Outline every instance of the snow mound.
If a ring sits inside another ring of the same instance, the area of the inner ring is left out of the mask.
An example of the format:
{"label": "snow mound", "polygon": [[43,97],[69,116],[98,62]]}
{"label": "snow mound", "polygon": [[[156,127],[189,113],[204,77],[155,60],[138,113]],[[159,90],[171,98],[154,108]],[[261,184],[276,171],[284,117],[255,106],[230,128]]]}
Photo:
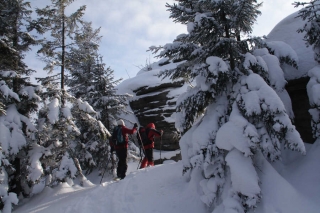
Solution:
{"label": "snow mound", "polygon": [[285,78],[288,80],[295,79],[305,76],[307,76],[307,72],[314,67],[318,63],[314,59],[314,52],[311,46],[307,47],[305,42],[303,39],[305,33],[298,33],[297,30],[303,27],[305,23],[301,18],[296,18],[299,12],[295,12],[284,19],[277,24],[268,35],[266,40],[267,42],[274,41],[282,41],[286,43],[291,46],[293,50],[295,50],[299,59],[298,70],[288,65],[283,65],[283,69],[285,74]]}

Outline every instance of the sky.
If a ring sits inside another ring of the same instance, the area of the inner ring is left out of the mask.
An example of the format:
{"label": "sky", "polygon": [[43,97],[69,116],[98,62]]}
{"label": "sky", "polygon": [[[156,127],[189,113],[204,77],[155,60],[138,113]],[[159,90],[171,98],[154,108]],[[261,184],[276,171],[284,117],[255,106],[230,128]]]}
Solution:
{"label": "sky", "polygon": [[[103,36],[100,46],[100,53],[103,57],[104,63],[112,68],[116,79],[122,78],[126,79],[134,77],[140,69],[148,63],[158,61],[151,52],[147,51],[149,47],[153,45],[157,46],[172,42],[179,34],[187,32],[186,26],[173,22],[169,17],[170,13],[166,10],[165,3],[173,4],[174,0],[133,0],[129,1],[125,0],[76,0],[69,8],[70,11],[77,9],[82,5],[88,5],[84,17],[85,21],[91,21],[95,28],[101,27],[100,35]],[[268,0],[263,3],[261,10],[262,14],[258,19],[254,27],[253,35],[258,36],[267,35],[277,23],[298,9],[292,6],[293,0]],[[44,66],[42,62],[35,58],[35,51],[32,51],[27,54],[26,59],[27,64],[32,68],[38,71],[39,76]],[[32,7],[42,8],[51,2],[48,0],[30,0]]]}

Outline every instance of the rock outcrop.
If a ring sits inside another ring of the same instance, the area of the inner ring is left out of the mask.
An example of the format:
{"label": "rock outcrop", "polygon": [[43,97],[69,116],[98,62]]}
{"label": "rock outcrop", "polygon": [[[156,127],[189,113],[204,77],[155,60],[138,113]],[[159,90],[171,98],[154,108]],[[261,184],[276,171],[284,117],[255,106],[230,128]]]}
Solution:
{"label": "rock outcrop", "polygon": [[310,108],[309,99],[307,94],[307,90],[306,86],[309,80],[309,77],[303,77],[305,78],[301,78],[288,81],[286,88],[290,96],[292,104],[292,108],[295,116],[294,117],[294,124],[301,137],[304,142],[309,143],[313,143],[315,139],[313,139],[312,135],[311,120],[311,116],[309,112],[308,111]]}
{"label": "rock outcrop", "polygon": [[135,100],[130,102],[130,106],[138,120],[141,125],[145,126],[149,123],[155,123],[156,129],[161,130],[161,128],[164,132],[162,139],[162,144],[160,143],[160,139],[156,139],[155,148],[165,150],[175,150],[179,149],[179,134],[175,128],[173,116],[176,109],[176,100],[177,96],[171,95],[172,91],[180,88],[184,85],[184,81],[177,81],[179,82],[165,83],[155,86],[144,86],[137,89],[133,91],[136,96]]}
{"label": "rock outcrop", "polygon": [[155,149],[169,151],[178,150],[180,149],[179,144],[180,134],[175,127],[175,122],[176,102],[179,95],[185,92],[187,88],[187,86],[182,79],[175,81],[173,81],[167,77],[163,78],[158,76],[163,70],[167,70],[176,67],[178,63],[172,63],[165,59],[149,65],[148,67],[139,71],[135,77],[123,81],[117,87],[119,94],[123,94],[127,93],[132,95],[129,101],[130,109],[134,112],[134,117],[129,118],[130,122],[138,122],[141,126],[145,126],[150,123],[154,123],[157,130],[163,130],[164,132],[162,139],[158,138],[155,139]]}

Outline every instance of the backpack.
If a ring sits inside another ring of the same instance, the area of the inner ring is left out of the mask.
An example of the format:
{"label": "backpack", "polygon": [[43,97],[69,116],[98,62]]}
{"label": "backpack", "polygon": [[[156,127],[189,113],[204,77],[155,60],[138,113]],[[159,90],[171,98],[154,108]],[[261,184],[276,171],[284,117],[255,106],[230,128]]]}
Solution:
{"label": "backpack", "polygon": [[119,145],[124,144],[125,141],[122,133],[122,126],[116,126],[115,128],[114,126],[112,137],[113,142],[115,145]]}
{"label": "backpack", "polygon": [[[147,145],[152,143],[152,142],[148,137],[149,130],[148,128],[140,127],[138,131],[139,134],[137,134],[137,138],[140,146],[142,145],[140,144]],[[141,141],[140,139],[141,136]],[[140,134],[140,138],[139,136]]]}

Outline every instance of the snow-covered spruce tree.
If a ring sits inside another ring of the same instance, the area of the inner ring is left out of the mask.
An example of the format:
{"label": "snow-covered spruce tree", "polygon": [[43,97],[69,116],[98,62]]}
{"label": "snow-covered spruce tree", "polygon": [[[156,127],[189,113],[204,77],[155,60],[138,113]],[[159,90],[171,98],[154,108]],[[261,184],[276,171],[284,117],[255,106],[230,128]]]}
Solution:
{"label": "snow-covered spruce tree", "polygon": [[77,98],[81,98],[86,101],[89,98],[87,90],[89,90],[93,83],[90,79],[93,79],[94,72],[93,71],[97,66],[98,53],[101,36],[99,36],[100,29],[93,29],[91,22],[83,22],[83,25],[79,33],[75,32],[76,33],[75,40],[75,45],[71,49],[66,55],[67,60],[70,68],[70,74],[67,79],[67,83],[69,88],[69,92],[73,94]]}
{"label": "snow-covered spruce tree", "polygon": [[[305,33],[304,38],[307,46],[312,46],[314,51],[314,57],[317,62],[320,63],[320,17],[319,13],[320,9],[320,0],[313,0],[309,2],[294,2],[295,7],[304,6],[299,12],[298,17],[304,20],[307,20],[303,28],[299,29],[298,28],[298,32]],[[320,74],[319,76],[320,70],[320,65],[319,65],[309,70],[308,75],[310,79],[307,86],[308,95],[311,108],[309,111],[312,117],[311,124],[314,138],[317,139],[320,137]]]}
{"label": "snow-covered spruce tree", "polygon": [[[36,41],[28,32],[34,29],[31,25],[32,20],[30,16],[32,12],[30,9],[30,3],[23,0],[11,1],[5,0],[0,2],[0,102],[7,113],[0,113],[0,119],[1,169],[1,195],[0,209],[4,212],[11,212],[11,203],[17,202],[16,197],[14,200],[14,193],[20,196],[28,194],[28,187],[25,187],[24,180],[22,177],[26,175],[25,170],[26,166],[25,162],[28,138],[32,138],[35,128],[32,123],[30,118],[32,113],[37,109],[40,99],[38,95],[40,88],[30,82],[29,76],[34,71],[29,69],[23,61],[24,55]],[[13,193],[7,195],[8,191]]]}
{"label": "snow-covered spruce tree", "polygon": [[99,140],[105,140],[110,134],[103,124],[95,118],[97,114],[89,104],[71,96],[65,96],[67,102],[73,107],[60,107],[61,102],[58,99],[59,96],[50,97],[51,102],[42,109],[39,115],[38,130],[38,143],[35,143],[31,153],[30,150],[29,159],[30,163],[28,180],[34,183],[45,179],[48,186],[55,185],[60,182],[72,179],[79,174],[83,185],[86,179],[82,171],[84,169],[89,170],[96,166],[96,162],[93,158],[96,147]]}
{"label": "snow-covered spruce tree", "polygon": [[[132,95],[126,94],[121,94],[117,93],[116,85],[123,79],[114,79],[114,71],[110,67],[106,67],[105,62],[104,64],[101,56],[99,61],[96,65],[93,70],[93,75],[91,79],[91,83],[92,83],[88,89],[87,100],[94,108],[99,114],[99,118],[104,125],[107,129],[112,131],[115,124],[115,120],[119,119],[122,114],[128,114],[133,112],[127,110],[128,98]],[[101,151],[97,150],[97,160],[100,164],[99,163],[99,167],[104,168],[104,163],[106,162],[109,155],[109,142],[108,145],[103,147],[104,149]],[[113,168],[115,168],[115,162],[113,159],[112,162]],[[129,154],[128,159],[132,156]]]}
{"label": "snow-covered spruce tree", "polygon": [[70,77],[68,80],[68,85],[71,91],[76,97],[80,97],[94,107],[95,110],[100,113],[102,123],[106,126],[107,129],[111,129],[113,126],[112,122],[117,119],[119,115],[123,113],[125,114],[130,113],[126,110],[128,94],[117,94],[116,85],[123,79],[114,79],[114,71],[103,62],[102,58],[98,53],[100,39],[99,32],[101,30],[93,30],[90,23],[84,23],[82,30],[79,31],[82,33],[76,36],[76,41],[77,47],[68,54],[68,60],[71,68]]}
{"label": "snow-covered spruce tree", "polygon": [[101,167],[105,166],[105,155],[107,159],[107,157],[109,152],[107,140],[111,135],[105,127],[101,121],[96,119],[98,113],[85,101],[84,103],[81,99],[77,99],[76,103],[73,104],[72,113],[75,119],[75,123],[78,128],[82,134],[73,141],[73,151],[79,162],[82,169],[86,170],[86,174],[91,173],[92,169],[98,167],[99,164]]}
{"label": "snow-covered spruce tree", "polygon": [[81,172],[77,157],[74,153],[72,145],[76,137],[80,136],[80,132],[75,124],[74,119],[71,114],[71,106],[76,100],[65,91],[65,57],[66,51],[71,47],[75,30],[77,30],[77,25],[82,22],[85,6],[80,7],[76,12],[66,15],[65,10],[74,0],[52,0],[50,5],[42,9],[35,9],[39,17],[34,23],[35,26],[41,26],[44,33],[49,31],[50,37],[42,42],[38,53],[46,63],[45,69],[50,73],[53,72],[55,67],[61,68],[60,73],[38,79],[46,90],[43,94],[44,106],[40,111],[38,121],[38,132],[37,143],[34,143],[29,155],[29,162],[32,166],[29,167],[28,181],[33,183],[39,181],[44,176],[47,182],[46,185],[54,185],[59,182],[69,180]]}
{"label": "snow-covered spruce tree", "polygon": [[[41,47],[38,51],[39,56],[42,56],[43,61],[47,63],[45,68],[49,73],[53,71],[55,67],[60,67],[60,81],[61,93],[64,94],[65,90],[65,55],[68,50],[72,45],[73,38],[75,30],[78,28],[78,24],[82,24],[82,17],[84,14],[85,6],[81,7],[73,13],[68,16],[65,11],[66,7],[67,7],[75,0],[51,0],[52,4],[42,9],[36,9],[36,12],[39,17],[36,23],[43,28],[43,32],[50,32],[51,37],[46,39],[41,43]],[[61,101],[64,106],[64,96],[61,96]]]}
{"label": "snow-covered spruce tree", "polygon": [[118,119],[121,114],[128,114],[133,112],[127,110],[128,101],[126,100],[131,96],[128,94],[118,94],[117,92],[116,85],[123,80],[121,79],[114,79],[114,71],[110,67],[106,67],[106,64],[102,62],[102,57],[100,57],[100,62],[97,63],[95,68],[93,72],[92,84],[88,92],[88,101],[100,114],[100,119],[108,129],[113,129],[113,121]]}
{"label": "snow-covered spruce tree", "polygon": [[165,57],[182,62],[174,69],[165,71],[160,75],[174,79],[181,78],[186,79],[194,84],[188,91],[180,96],[177,102],[176,127],[183,135],[180,142],[184,171],[190,181],[200,182],[203,193],[201,199],[214,213],[227,212],[247,212],[256,207],[261,198],[259,171],[262,167],[260,162],[273,161],[281,158],[281,148],[285,147],[305,153],[305,149],[299,134],[291,122],[286,108],[279,95],[285,100],[289,98],[284,88],[286,82],[278,59],[275,55],[283,59],[283,63],[297,64],[296,53],[286,45],[279,46],[274,43],[265,43],[258,38],[243,38],[252,31],[252,26],[260,12],[257,8],[261,6],[254,0],[238,0],[222,1],[200,0],[179,0],[177,4],[166,5],[171,13],[170,17],[175,21],[187,25],[188,34],[179,35],[173,43],[160,47],[152,47],[154,54],[161,50],[158,56]]}
{"label": "snow-covered spruce tree", "polygon": [[[40,110],[38,116],[37,129],[38,131],[36,135],[35,141],[29,151],[28,158],[29,163],[27,180],[32,184],[38,183],[40,181],[45,181],[47,186],[53,186],[60,182],[68,181],[76,177],[80,171],[75,162],[77,162],[76,156],[74,153],[74,142],[81,133],[75,124],[74,119],[71,113],[71,107],[69,103],[74,103],[74,98],[67,93],[61,94],[60,85],[55,85],[56,88],[50,87],[42,82],[47,91],[42,94],[42,97],[44,101],[44,105]],[[69,104],[63,105],[61,99],[62,94],[64,97],[64,102]],[[52,86],[55,84],[49,84]]]}
{"label": "snow-covered spruce tree", "polygon": [[[128,94],[117,94],[115,87],[122,79],[114,80],[113,70],[106,67],[98,53],[101,36],[99,34],[100,29],[93,29],[90,23],[84,22],[79,34],[75,35],[75,40],[76,46],[71,48],[70,52],[66,54],[67,61],[70,68],[70,75],[67,80],[67,84],[70,89],[69,90],[74,96],[88,102],[89,104],[93,106],[94,110],[98,112],[99,118],[106,128],[109,130],[113,130],[113,121],[116,120],[121,113],[130,113],[126,111]],[[103,167],[109,152],[109,146],[107,142],[103,137],[99,139],[100,134],[96,134],[94,146],[89,144],[86,148],[90,148],[94,161],[98,164],[99,167]],[[90,134],[87,130],[85,134]],[[88,131],[91,128],[87,128]]]}
{"label": "snow-covered spruce tree", "polygon": [[[0,197],[0,210],[4,212],[11,212],[12,204],[17,204],[18,202],[17,193],[13,192],[14,185],[10,185],[10,181],[9,176],[16,172],[15,164],[14,163],[19,153],[27,143],[26,136],[22,130],[23,128],[23,122],[25,122],[31,130],[35,130],[35,129],[27,117],[20,114],[17,110],[15,102],[18,103],[20,100],[19,95],[12,90],[7,84],[3,76],[7,76],[10,72],[13,75],[17,74],[13,71],[0,71],[0,101],[2,101],[8,106],[2,105],[4,107],[1,114],[0,117]],[[20,186],[20,179],[13,181]],[[20,165],[16,168],[20,169]]]}
{"label": "snow-covered spruce tree", "polygon": [[[62,18],[67,22],[63,25],[65,30],[61,30],[59,35],[54,33],[59,30],[59,23],[55,23],[52,15],[51,22],[57,29],[50,31],[58,46],[60,40],[72,40],[73,44],[67,45],[69,48],[62,48],[62,52],[55,51],[55,46],[50,46],[50,42],[45,43],[38,53],[43,53],[45,61],[49,62],[46,68],[52,69],[55,66],[63,66],[63,70],[60,74],[47,77],[40,80],[47,90],[45,98],[51,103],[43,109],[40,114],[41,121],[39,123],[39,142],[34,146],[37,151],[33,152],[29,159],[35,166],[30,168],[29,180],[36,183],[44,177],[48,179],[47,185],[55,185],[57,182],[76,177],[75,168],[82,178],[82,180],[86,180],[81,170],[84,169],[89,173],[93,167],[97,165],[96,159],[96,152],[103,152],[102,148],[107,147],[106,143],[106,139],[109,133],[102,123],[96,119],[98,113],[89,105],[87,101],[83,102],[77,94],[78,99],[64,91],[64,84],[73,87],[63,80],[60,81],[60,91],[58,88],[57,80],[65,77],[65,69],[71,73],[81,68],[78,63],[79,57],[86,57],[89,55],[82,52],[84,56],[74,54],[75,50],[79,46],[83,45],[88,39],[80,39],[87,36],[86,27],[92,25],[80,19],[84,8],[80,8],[77,12],[68,17]],[[80,29],[73,29],[69,22],[74,22],[77,20],[84,26]],[[52,119],[52,111],[53,106],[61,107],[60,112],[56,112],[57,119]],[[67,127],[64,132],[59,128],[61,120]],[[47,47],[52,48],[51,53],[47,54]],[[39,13],[45,15],[47,11],[38,11]],[[62,33],[66,33],[69,37],[65,39]],[[68,2],[57,2],[63,4],[68,5]],[[44,20],[40,19],[38,22],[43,24]],[[60,58],[62,63],[54,61]],[[88,46],[93,45],[92,38],[91,42]],[[61,141],[62,145],[54,141]],[[42,166],[38,167],[40,161]],[[52,133],[57,129],[56,134]],[[64,172],[59,172],[62,168]],[[52,161],[54,158],[56,162]]]}

